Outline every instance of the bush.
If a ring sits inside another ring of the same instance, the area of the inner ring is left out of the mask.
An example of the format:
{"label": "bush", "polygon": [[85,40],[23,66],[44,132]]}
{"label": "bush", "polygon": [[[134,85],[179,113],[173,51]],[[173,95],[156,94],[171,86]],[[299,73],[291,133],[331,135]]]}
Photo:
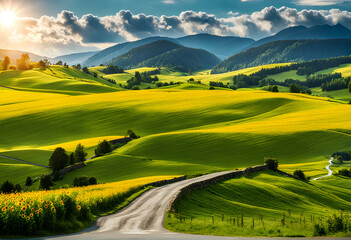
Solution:
{"label": "bush", "polygon": [[315,224],[314,227],[314,232],[313,236],[326,236],[326,231],[324,227],[324,226],[317,224]]}
{"label": "bush", "polygon": [[33,183],[33,181],[31,177],[27,177],[26,182],[26,186],[28,187],[32,185]]}
{"label": "bush", "polygon": [[95,177],[76,177],[73,182],[73,186],[78,187],[82,186],[95,185],[97,184],[97,181]]}
{"label": "bush", "polygon": [[344,230],[344,223],[342,218],[335,215],[331,216],[333,217],[328,217],[330,218],[326,221],[327,225],[328,232],[333,233],[335,233],[340,232]]}
{"label": "bush", "polygon": [[13,192],[15,189],[14,184],[8,181],[6,181],[1,185],[0,192],[7,194],[8,193],[9,193]]}
{"label": "bush", "polygon": [[265,165],[267,165],[268,169],[275,171],[278,169],[278,163],[279,163],[277,159],[268,157],[265,157],[264,160]]}
{"label": "bush", "polygon": [[210,90],[215,90],[215,87],[214,86],[210,86],[209,89]]}
{"label": "bush", "polygon": [[293,175],[299,179],[300,180],[306,181],[306,178],[304,172],[301,170],[295,170],[293,174]]}
{"label": "bush", "polygon": [[61,176],[60,171],[55,171],[54,173],[53,171],[53,176],[52,180],[55,181],[57,181],[61,179]]}
{"label": "bush", "polygon": [[14,187],[14,192],[21,192],[22,187],[21,186],[20,184],[16,184]]}
{"label": "bush", "polygon": [[276,85],[275,84],[272,88],[272,92],[279,92],[278,86]]}
{"label": "bush", "polygon": [[137,136],[130,128],[127,132],[127,134],[130,138],[135,139],[140,138],[140,136]]}
{"label": "bush", "polygon": [[100,142],[95,150],[95,154],[98,156],[101,156],[112,151],[112,148],[110,142],[106,140],[102,140],[104,141]]}
{"label": "bush", "polygon": [[139,87],[138,86],[134,86],[130,89],[133,90],[139,90]]}
{"label": "bush", "polygon": [[53,183],[50,175],[45,175],[41,177],[40,182],[40,189],[46,190],[50,190],[50,187],[53,186]]}

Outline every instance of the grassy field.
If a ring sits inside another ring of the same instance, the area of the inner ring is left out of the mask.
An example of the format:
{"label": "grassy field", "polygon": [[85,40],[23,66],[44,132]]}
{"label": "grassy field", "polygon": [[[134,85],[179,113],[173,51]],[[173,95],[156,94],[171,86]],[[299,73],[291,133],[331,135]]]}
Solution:
{"label": "grassy field", "polygon": [[[313,236],[314,224],[321,222],[333,214],[339,215],[342,208],[345,215],[351,211],[350,196],[351,191],[349,187],[343,188],[335,186],[334,180],[331,187],[325,180],[307,183],[280,175],[271,171],[265,171],[247,176],[225,181],[211,186],[205,189],[193,191],[176,204],[176,214],[168,214],[165,226],[173,231],[201,234],[247,236]],[[351,180],[338,179],[344,185],[349,185]],[[345,197],[339,193],[342,188]],[[244,220],[241,226],[241,216]],[[232,222],[234,217],[237,222]]]}

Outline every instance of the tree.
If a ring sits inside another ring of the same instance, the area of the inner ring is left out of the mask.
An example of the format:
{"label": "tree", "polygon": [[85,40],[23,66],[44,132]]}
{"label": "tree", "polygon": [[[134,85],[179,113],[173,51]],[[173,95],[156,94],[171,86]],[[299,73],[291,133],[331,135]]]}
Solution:
{"label": "tree", "polygon": [[127,132],[127,134],[130,138],[134,139],[141,138],[134,133],[136,132],[133,132],[130,128]]}
{"label": "tree", "polygon": [[7,70],[10,64],[10,58],[7,56],[5,56],[3,63],[2,61],[3,69],[3,70]]}
{"label": "tree", "polygon": [[276,86],[275,84],[272,88],[272,92],[279,92],[277,84]]}
{"label": "tree", "polygon": [[74,155],[74,153],[72,152],[69,157],[69,163],[70,165],[74,165],[76,162]]}
{"label": "tree", "polygon": [[28,176],[26,180],[26,186],[28,187],[32,185],[33,183],[33,182],[32,178]]}
{"label": "tree", "polygon": [[86,159],[87,153],[86,153],[83,145],[79,143],[76,147],[74,154],[75,162],[84,162]]}
{"label": "tree", "polygon": [[112,151],[112,148],[110,142],[106,140],[101,141],[103,142],[99,142],[99,143],[96,149],[95,148],[95,153],[97,156],[101,156]]}
{"label": "tree", "polygon": [[277,159],[268,157],[265,157],[264,160],[265,165],[267,165],[268,169],[275,171],[278,169],[278,163],[279,163]]}
{"label": "tree", "polygon": [[64,149],[60,147],[59,147],[55,149],[52,155],[49,160],[49,165],[53,170],[54,171],[58,171],[66,167],[68,163],[69,157]]}
{"label": "tree", "polygon": [[50,187],[54,185],[53,183],[50,175],[43,175],[40,180],[40,188],[44,190],[50,190]]}
{"label": "tree", "polygon": [[58,65],[62,66],[63,64],[61,60],[57,62],[56,65]]}
{"label": "tree", "polygon": [[5,193],[5,194],[10,193],[14,191],[14,184],[10,182],[8,180],[4,182],[1,186],[0,192]]}
{"label": "tree", "polygon": [[85,73],[89,74],[89,70],[86,66],[84,67],[83,67],[82,71]]}
{"label": "tree", "polygon": [[47,67],[46,61],[45,63],[43,60],[40,60],[38,64],[39,68],[44,69]]}
{"label": "tree", "polygon": [[28,54],[22,54],[20,59],[17,59],[16,63],[17,67],[17,69],[22,70],[26,70],[30,69],[30,63],[29,65],[30,58]]}
{"label": "tree", "polygon": [[293,174],[293,175],[299,179],[300,180],[306,181],[306,178],[304,172],[301,170],[295,170]]}
{"label": "tree", "polygon": [[79,64],[75,67],[79,70],[81,69],[81,65]]}
{"label": "tree", "polygon": [[301,89],[300,91],[300,86],[294,83],[292,84],[290,84],[290,92],[293,93],[300,93]]}

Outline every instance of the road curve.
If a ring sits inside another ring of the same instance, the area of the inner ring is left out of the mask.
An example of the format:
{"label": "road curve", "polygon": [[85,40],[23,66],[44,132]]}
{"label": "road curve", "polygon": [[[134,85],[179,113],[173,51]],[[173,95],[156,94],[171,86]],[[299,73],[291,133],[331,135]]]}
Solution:
{"label": "road curve", "polygon": [[[170,232],[164,229],[163,225],[166,212],[169,206],[169,202],[180,189],[196,182],[205,180],[225,174],[229,173],[232,171],[215,173],[181,181],[150,190],[143,194],[120,212],[107,216],[99,218],[94,226],[82,232],[74,234],[58,236],[35,238],[30,238],[31,240],[36,239],[44,240],[45,239],[69,240],[73,239],[80,240],[108,240],[112,239],[125,240],[186,240],[270,240],[270,237],[234,237],[210,236],[176,233]],[[318,239],[329,240],[345,240],[350,238],[313,238],[314,240]],[[274,239],[295,240],[301,240],[301,238],[276,238]]]}
{"label": "road curve", "polygon": [[332,156],[329,161],[329,165],[326,166],[326,171],[327,169],[328,173],[329,174],[325,175],[315,178],[311,179],[314,180],[316,180],[327,177],[332,175],[333,172],[332,171],[330,168],[331,165],[333,165],[332,160],[333,162],[334,158]]}

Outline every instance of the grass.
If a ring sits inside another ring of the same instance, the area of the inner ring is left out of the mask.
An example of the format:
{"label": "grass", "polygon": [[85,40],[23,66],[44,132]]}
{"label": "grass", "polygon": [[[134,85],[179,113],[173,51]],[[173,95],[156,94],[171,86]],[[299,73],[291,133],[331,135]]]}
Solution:
{"label": "grass", "polygon": [[[79,142],[86,145],[90,156],[98,141],[108,137],[125,136],[127,129],[133,129],[141,138],[125,145],[109,156],[89,162],[87,167],[67,174],[62,184],[71,184],[75,176],[93,175],[97,177],[100,182],[107,182],[127,179],[133,177],[151,176],[159,172],[165,174],[195,174],[215,170],[232,169],[261,164],[265,156],[277,157],[282,164],[295,164],[321,162],[334,151],[343,150],[351,145],[351,136],[334,130],[351,128],[349,105],[331,102],[325,99],[306,95],[281,93],[272,93],[264,91],[223,91],[193,90],[190,95],[188,90],[174,88],[143,91],[124,91],[95,95],[66,96],[57,94],[3,91],[0,103],[0,110],[4,113],[0,117],[0,131],[7,133],[0,136],[0,151],[35,149],[52,151],[56,146],[63,146],[71,152]],[[323,174],[316,170],[315,175]],[[329,116],[339,116],[334,119]]]}
{"label": "grass", "polygon": [[76,95],[77,93],[84,94],[99,93],[114,92],[119,90],[118,88],[109,86],[110,85],[104,83],[100,80],[75,69],[56,66],[52,66],[45,70],[41,70],[15,71],[10,70],[1,72],[0,75],[0,85],[10,87],[21,90],[41,91],[45,91],[57,93],[61,93],[71,95]]}
{"label": "grass", "polygon": [[342,101],[346,103],[349,103],[351,99],[351,95],[348,91],[348,89],[343,89],[331,91],[322,92],[321,88],[312,88],[312,94],[322,97],[327,97],[333,99]]}
{"label": "grass", "polygon": [[[325,218],[335,213],[340,215],[340,209],[344,209],[344,214],[351,211],[351,205],[348,198],[341,196],[334,190],[328,187],[326,192],[320,184],[308,183],[282,176],[270,171],[255,173],[246,177],[242,177],[229,180],[213,185],[205,189],[194,191],[182,198],[176,205],[175,214],[169,214],[165,224],[166,228],[173,231],[199,234],[249,236],[313,236],[313,224],[322,220],[319,218]],[[236,223],[228,224],[227,219],[235,217],[238,222],[239,217],[240,226]],[[344,189],[345,195],[351,193],[350,188]],[[241,227],[241,216],[244,216],[244,227]],[[344,185],[349,185],[350,180],[342,180]],[[281,221],[284,215],[286,224],[283,227]],[[256,226],[252,228],[253,218]],[[222,213],[225,217],[222,223]],[[212,215],[214,218],[214,225],[212,222]]]}
{"label": "grass", "polygon": [[266,78],[271,78],[278,82],[283,82],[287,79],[291,79],[303,81],[306,81],[306,76],[301,76],[296,74],[297,70],[291,70],[293,71],[289,71],[273,75],[266,76],[268,77]]}

